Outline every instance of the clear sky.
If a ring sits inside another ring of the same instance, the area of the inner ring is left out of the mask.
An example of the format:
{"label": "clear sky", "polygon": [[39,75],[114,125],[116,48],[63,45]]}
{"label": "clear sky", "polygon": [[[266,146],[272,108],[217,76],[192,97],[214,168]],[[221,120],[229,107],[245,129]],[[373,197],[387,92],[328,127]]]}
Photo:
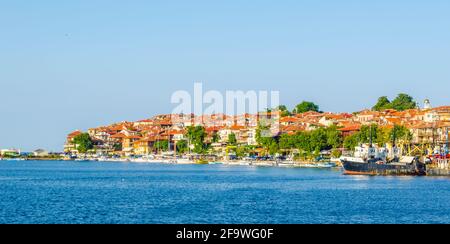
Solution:
{"label": "clear sky", "polygon": [[291,107],[302,100],[313,100],[325,111],[357,111],[373,105],[378,97],[384,95],[392,97],[401,92],[409,93],[419,101],[429,97],[434,105],[450,105],[450,2],[446,0],[416,1],[412,0],[346,1],[293,0],[289,1],[249,1],[235,0],[219,1],[108,1],[85,0],[71,1],[58,1],[0,0],[0,148],[14,147],[29,150],[40,148],[61,151],[66,134],[76,129],[85,129],[118,121],[143,119],[158,113],[168,113],[174,108],[169,99],[173,91],[180,89],[192,90],[194,81],[204,82],[205,89],[280,90],[281,102]]}

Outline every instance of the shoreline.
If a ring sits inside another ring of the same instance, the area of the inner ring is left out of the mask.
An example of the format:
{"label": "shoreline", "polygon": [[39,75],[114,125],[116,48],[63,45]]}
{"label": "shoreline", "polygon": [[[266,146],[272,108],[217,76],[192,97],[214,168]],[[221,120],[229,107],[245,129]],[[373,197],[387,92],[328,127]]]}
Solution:
{"label": "shoreline", "polygon": [[68,159],[60,158],[62,159],[50,158],[4,158],[0,160],[7,161],[53,161],[76,162],[91,162],[114,163],[126,163],[149,164],[162,164],[185,165],[217,165],[240,166],[274,167],[285,168],[339,168],[342,166],[340,164],[335,162],[329,161],[318,162],[308,161],[275,161],[271,160],[265,161],[229,160],[228,160],[197,162],[193,160],[179,159],[176,160],[172,159],[131,159],[127,158],[119,159],[108,159],[104,160],[100,159]]}

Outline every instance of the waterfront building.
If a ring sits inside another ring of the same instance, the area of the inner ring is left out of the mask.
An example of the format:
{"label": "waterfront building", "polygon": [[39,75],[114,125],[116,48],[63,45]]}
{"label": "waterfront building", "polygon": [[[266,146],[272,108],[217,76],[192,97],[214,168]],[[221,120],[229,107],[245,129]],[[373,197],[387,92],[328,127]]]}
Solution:
{"label": "waterfront building", "polygon": [[33,156],[38,157],[46,157],[50,155],[49,152],[43,149],[38,149],[33,152]]}
{"label": "waterfront building", "polygon": [[133,153],[136,155],[148,155],[154,152],[154,145],[156,141],[156,137],[147,137],[134,141],[133,144]]}
{"label": "waterfront building", "polygon": [[76,131],[69,133],[66,139],[66,141],[64,145],[64,152],[67,153],[77,153],[76,146],[74,142],[73,143],[74,138],[83,133],[79,130],[76,130]]}
{"label": "waterfront building", "polygon": [[337,129],[342,132],[342,137],[345,138],[354,134],[360,131],[361,125],[362,124],[350,123],[348,125],[347,123],[344,127]]}

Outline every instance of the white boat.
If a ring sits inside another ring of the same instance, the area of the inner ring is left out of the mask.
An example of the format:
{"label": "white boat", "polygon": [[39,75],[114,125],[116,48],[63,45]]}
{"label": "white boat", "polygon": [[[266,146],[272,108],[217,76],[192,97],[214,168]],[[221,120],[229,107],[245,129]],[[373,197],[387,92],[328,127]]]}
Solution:
{"label": "white boat", "polygon": [[179,164],[195,164],[195,162],[189,159],[186,159],[182,158],[180,159],[176,159],[176,163]]}
{"label": "white boat", "polygon": [[5,158],[1,160],[8,161],[24,161],[27,159],[21,158]]}
{"label": "white boat", "polygon": [[127,162],[131,161],[129,159],[119,158],[108,158],[101,161],[104,162]]}
{"label": "white boat", "polygon": [[298,164],[294,167],[305,168],[331,168],[336,167],[336,164],[329,162],[322,162],[320,163],[308,163]]}
{"label": "white boat", "polygon": [[105,162],[109,159],[107,157],[103,156],[101,157],[99,157],[98,160],[100,162]]}
{"label": "white boat", "polygon": [[78,158],[73,161],[80,162],[89,162],[89,160],[87,159],[82,158]]}
{"label": "white boat", "polygon": [[230,165],[243,166],[247,166],[252,165],[252,162],[243,160],[239,160],[241,161],[229,161],[225,162],[225,164]]}
{"label": "white boat", "polygon": [[336,164],[331,162],[327,162],[329,163],[318,163],[317,166],[319,168],[331,168],[336,167]]}
{"label": "white boat", "polygon": [[267,167],[271,167],[276,166],[276,162],[272,161],[257,161],[259,162],[254,162],[250,165],[256,166]]}
{"label": "white boat", "polygon": [[177,164],[178,163],[176,159],[168,159],[167,161],[167,159],[163,161],[163,163],[172,164]]}
{"label": "white boat", "polygon": [[277,165],[279,167],[295,167],[296,165],[294,161],[281,161],[283,162],[278,162]]}
{"label": "white boat", "polygon": [[210,165],[221,165],[225,163],[222,162],[209,162]]}
{"label": "white boat", "polygon": [[135,158],[130,160],[131,162],[140,163],[147,163],[148,161],[148,159],[142,158]]}

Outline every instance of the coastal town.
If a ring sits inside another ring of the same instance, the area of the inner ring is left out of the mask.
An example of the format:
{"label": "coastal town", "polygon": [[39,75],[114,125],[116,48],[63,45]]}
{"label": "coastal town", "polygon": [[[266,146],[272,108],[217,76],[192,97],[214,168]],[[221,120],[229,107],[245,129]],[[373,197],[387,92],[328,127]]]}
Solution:
{"label": "coastal town", "polygon": [[[213,161],[252,159],[258,161],[275,160],[312,161],[324,158],[338,158],[343,154],[354,149],[358,144],[370,142],[366,129],[374,127],[375,142],[378,146],[393,147],[400,147],[402,154],[422,156],[437,154],[448,154],[448,145],[450,122],[450,106],[433,107],[428,99],[420,106],[413,101],[414,106],[400,104],[403,108],[389,108],[389,101],[383,96],[373,108],[353,113],[339,113],[321,112],[315,104],[308,102],[301,103],[291,112],[284,106],[255,114],[245,114],[232,116],[223,114],[202,115],[198,116],[191,114],[187,115],[173,114],[156,115],[150,118],[133,122],[122,122],[90,129],[85,132],[77,130],[68,134],[64,148],[65,153],[75,158],[88,157],[145,160],[153,159],[157,160],[175,158],[191,160],[202,159]],[[270,137],[261,137],[261,120],[269,118],[274,128],[270,128]],[[407,99],[410,104],[413,99],[402,93]],[[393,134],[397,134],[397,141],[392,141]]]}
{"label": "coastal town", "polygon": [[[117,161],[191,163],[224,163],[250,165],[320,166],[325,167],[339,166],[339,157],[352,153],[357,146],[369,143],[392,150],[395,146],[403,156],[436,156],[447,159],[450,123],[450,106],[433,107],[428,99],[419,106],[409,95],[401,94],[391,103],[386,97],[381,97],[373,108],[351,113],[335,113],[319,111],[319,107],[312,102],[303,102],[290,111],[283,105],[276,108],[255,114],[228,115],[224,114],[199,115],[189,114],[164,114],[133,122],[127,121],[89,129],[84,132],[80,130],[73,131],[67,135],[64,152],[59,156],[67,160],[90,161]],[[39,149],[27,156],[30,158],[59,158],[57,155]],[[13,150],[2,150],[2,158],[16,158],[21,153]],[[268,131],[269,135],[263,136],[262,131]],[[264,128],[264,121],[270,121]]]}

